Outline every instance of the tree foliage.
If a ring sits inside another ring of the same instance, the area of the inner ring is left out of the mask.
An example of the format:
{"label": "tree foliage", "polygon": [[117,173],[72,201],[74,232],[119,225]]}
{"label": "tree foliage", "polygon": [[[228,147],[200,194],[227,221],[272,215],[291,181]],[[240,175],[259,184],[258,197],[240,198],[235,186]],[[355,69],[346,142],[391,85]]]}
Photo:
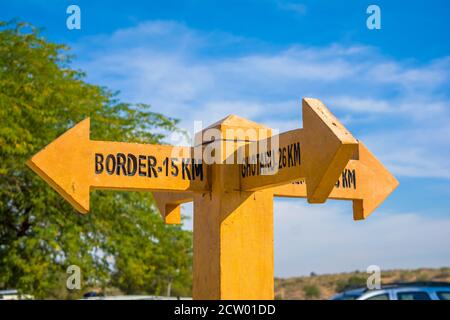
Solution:
{"label": "tree foliage", "polygon": [[126,293],[141,293],[158,294],[165,293],[168,283],[172,283],[172,293],[182,295],[190,295],[191,277],[191,233],[183,230],[178,226],[165,226],[158,214],[150,193],[128,192],[93,192],[91,199],[91,212],[87,215],[79,215],[55,192],[25,165],[25,161],[76,123],[87,117],[91,117],[91,139],[152,143],[161,143],[165,133],[176,130],[177,121],[150,110],[148,105],[123,103],[117,100],[117,95],[106,89],[86,82],[84,73],[71,68],[71,57],[66,46],[48,42],[40,36],[39,31],[23,23],[11,24],[0,22],[0,288],[15,288],[38,297],[76,297],[80,292],[73,294],[65,290],[66,268],[71,264],[81,267],[83,287],[104,288],[115,287]]}

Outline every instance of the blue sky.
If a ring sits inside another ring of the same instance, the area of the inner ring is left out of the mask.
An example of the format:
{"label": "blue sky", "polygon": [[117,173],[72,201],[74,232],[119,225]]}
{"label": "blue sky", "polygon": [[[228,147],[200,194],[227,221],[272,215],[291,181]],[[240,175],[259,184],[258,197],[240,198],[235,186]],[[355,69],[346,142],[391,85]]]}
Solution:
{"label": "blue sky", "polygon": [[[400,187],[366,222],[352,222],[350,202],[330,201],[324,205],[309,206],[304,200],[277,200],[275,204],[275,269],[278,276],[358,270],[375,263],[383,269],[450,265],[450,43],[449,39],[450,5],[445,1],[252,1],[46,1],[1,1],[0,19],[9,20],[16,17],[45,28],[44,34],[49,40],[70,44],[76,55],[74,66],[87,72],[89,81],[120,91],[124,101],[149,103],[158,111],[182,119],[181,125],[190,131],[194,120],[203,120],[205,125],[233,113],[284,131],[301,126],[300,98],[307,96],[320,98],[344,123],[399,179]],[[72,3],[81,7],[81,30],[67,30],[65,9]],[[371,3],[381,7],[381,30],[368,30],[366,9]],[[188,205],[183,208],[187,215],[192,215],[192,207]]]}

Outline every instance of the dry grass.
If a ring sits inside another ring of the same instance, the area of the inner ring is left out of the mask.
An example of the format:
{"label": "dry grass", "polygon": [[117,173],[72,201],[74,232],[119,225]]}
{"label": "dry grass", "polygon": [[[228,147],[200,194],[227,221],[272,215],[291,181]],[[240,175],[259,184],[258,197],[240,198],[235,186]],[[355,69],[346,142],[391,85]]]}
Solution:
{"label": "dry grass", "polygon": [[[351,273],[332,274],[322,275],[315,275],[300,277],[281,279],[275,279],[275,299],[328,299],[335,294],[349,287],[361,286],[365,286],[367,278],[370,274],[356,271]],[[424,268],[412,270],[388,270],[381,273],[382,280],[382,284],[397,282],[426,281],[443,281],[450,282],[450,268],[445,267],[437,269]]]}

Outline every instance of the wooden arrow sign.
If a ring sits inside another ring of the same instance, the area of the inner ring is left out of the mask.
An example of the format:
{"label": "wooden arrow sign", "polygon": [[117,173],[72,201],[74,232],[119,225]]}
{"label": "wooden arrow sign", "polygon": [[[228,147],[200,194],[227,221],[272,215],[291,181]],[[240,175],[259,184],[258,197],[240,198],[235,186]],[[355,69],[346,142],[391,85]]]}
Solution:
{"label": "wooden arrow sign", "polygon": [[[367,148],[361,141],[358,144],[358,152],[355,156],[347,165],[338,178],[328,198],[339,200],[353,200],[353,216],[355,220],[361,220],[367,218],[397,187],[399,183],[395,178],[379,161]],[[181,223],[180,208],[181,204],[189,202],[193,200],[193,193],[184,192],[180,193],[158,192],[153,194],[159,210],[166,223],[171,224]],[[297,181],[272,188],[275,197],[302,198],[307,198],[307,184],[304,178]]]}
{"label": "wooden arrow sign", "polygon": [[[263,140],[259,134],[251,139],[240,139],[240,132],[261,130],[265,133],[271,130],[246,120],[230,116],[209,128],[220,132],[219,138],[200,143],[196,148],[118,142],[90,141],[90,119],[84,120],[55,140],[26,163],[80,212],[88,213],[90,190],[98,188],[103,189],[153,191],[157,205],[166,223],[180,223],[180,204],[194,199],[194,228],[193,299],[272,299],[274,295],[273,288],[273,196],[290,197],[305,197],[312,203],[324,202],[328,198],[353,200],[354,219],[364,219],[397,187],[398,182],[368,150],[363,144],[358,142],[328,110],[320,100],[307,98],[302,101],[303,128],[291,131]],[[213,159],[218,154],[218,162],[209,163],[209,154]],[[195,151],[212,151],[200,156]],[[241,162],[228,162],[234,158]],[[219,149],[208,150],[217,145]]]}
{"label": "wooden arrow sign", "polygon": [[181,204],[186,203],[193,201],[194,193],[192,192],[165,192],[153,192],[153,197],[155,201],[161,216],[166,224],[181,224]]}
{"label": "wooden arrow sign", "polygon": [[[329,196],[330,199],[349,200],[353,200],[353,216],[355,220],[361,220],[366,218],[395,190],[399,183],[393,176],[375,157],[365,146],[362,142],[359,142],[358,155],[359,160],[350,160],[348,164],[341,174]],[[299,181],[274,188],[274,195],[280,197],[292,197],[307,198],[307,182],[301,180]]]}
{"label": "wooden arrow sign", "polygon": [[294,130],[263,140],[257,141],[242,147],[246,150],[237,150],[238,154],[245,154],[244,163],[240,166],[241,190],[253,191],[285,184],[289,182],[305,178],[307,182],[307,198],[310,203],[320,203],[325,202],[339,176],[353,155],[357,152],[358,142],[327,108],[319,99],[304,98],[302,102],[303,124],[304,128]]}
{"label": "wooden arrow sign", "polygon": [[208,190],[208,179],[206,168],[200,161],[193,158],[193,150],[189,147],[175,147],[164,145],[157,145],[117,142],[90,141],[90,119],[85,119],[58,138],[34,156],[26,164],[37,173],[80,212],[85,213],[89,211],[89,194],[91,189],[106,189],[148,191],[160,190],[181,191],[203,191]]}

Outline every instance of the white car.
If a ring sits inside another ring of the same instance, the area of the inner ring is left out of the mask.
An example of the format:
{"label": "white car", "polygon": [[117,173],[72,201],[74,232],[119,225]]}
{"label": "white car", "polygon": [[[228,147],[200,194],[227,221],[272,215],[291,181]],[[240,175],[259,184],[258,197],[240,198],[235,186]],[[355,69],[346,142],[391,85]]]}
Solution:
{"label": "white car", "polygon": [[17,291],[19,290],[12,289],[10,290],[0,290],[0,300],[31,300],[35,298],[31,295],[21,294]]}
{"label": "white car", "polygon": [[336,295],[330,300],[450,300],[450,283],[442,282],[416,282],[412,283],[397,283],[384,285],[379,289],[370,290],[366,288],[362,288],[345,291],[345,292]]}

